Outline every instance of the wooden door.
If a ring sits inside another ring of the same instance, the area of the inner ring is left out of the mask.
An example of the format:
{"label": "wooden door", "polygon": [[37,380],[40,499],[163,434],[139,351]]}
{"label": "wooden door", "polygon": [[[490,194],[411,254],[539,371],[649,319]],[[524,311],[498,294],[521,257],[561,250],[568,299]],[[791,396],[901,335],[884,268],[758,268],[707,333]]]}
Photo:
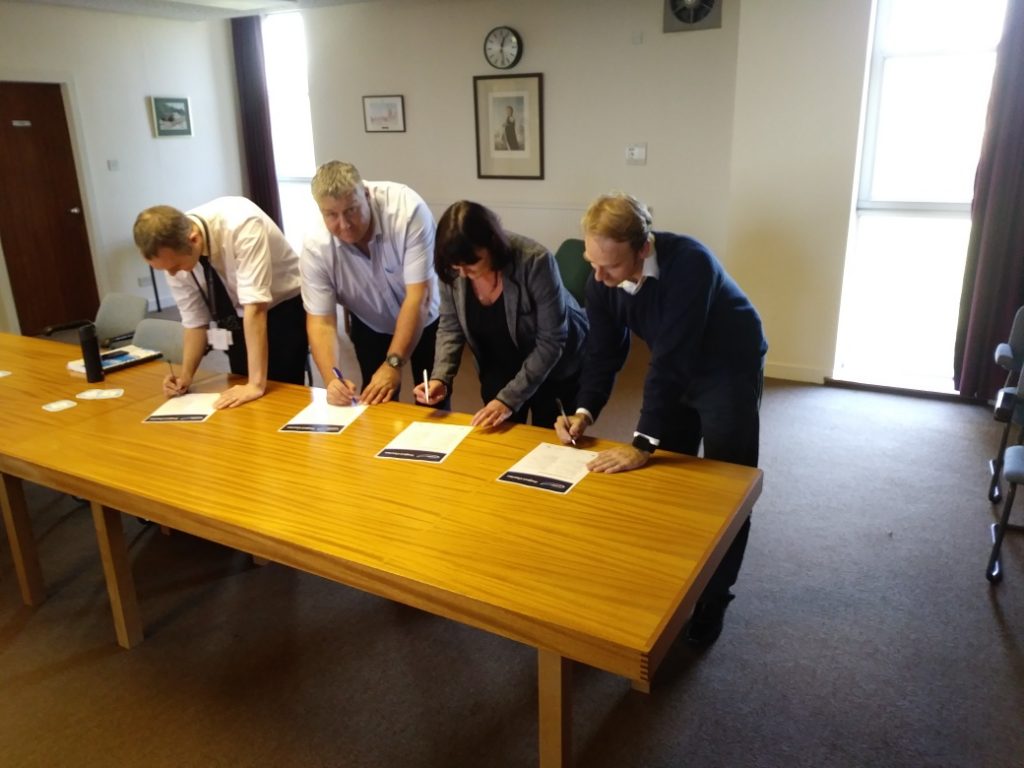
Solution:
{"label": "wooden door", "polygon": [[0,201],[0,242],[11,284],[21,331],[25,336],[39,334],[46,325],[96,317],[99,299],[60,84],[0,82]]}

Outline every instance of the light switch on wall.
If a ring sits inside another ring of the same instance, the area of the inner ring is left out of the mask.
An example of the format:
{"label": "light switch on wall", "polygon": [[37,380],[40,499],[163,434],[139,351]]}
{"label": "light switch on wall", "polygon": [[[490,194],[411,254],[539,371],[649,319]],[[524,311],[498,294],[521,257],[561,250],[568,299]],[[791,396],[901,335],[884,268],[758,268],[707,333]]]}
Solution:
{"label": "light switch on wall", "polygon": [[627,145],[626,150],[626,162],[630,165],[645,165],[647,157],[647,143],[635,144]]}

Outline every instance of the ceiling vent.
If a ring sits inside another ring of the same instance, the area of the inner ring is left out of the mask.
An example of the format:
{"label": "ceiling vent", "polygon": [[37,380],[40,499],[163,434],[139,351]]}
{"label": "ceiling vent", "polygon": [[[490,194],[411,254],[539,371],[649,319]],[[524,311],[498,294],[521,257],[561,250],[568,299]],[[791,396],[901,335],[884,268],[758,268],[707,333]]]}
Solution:
{"label": "ceiling vent", "polygon": [[664,14],[663,31],[667,33],[672,32],[704,30],[709,29],[716,29],[721,27],[721,10],[722,0],[664,0]]}

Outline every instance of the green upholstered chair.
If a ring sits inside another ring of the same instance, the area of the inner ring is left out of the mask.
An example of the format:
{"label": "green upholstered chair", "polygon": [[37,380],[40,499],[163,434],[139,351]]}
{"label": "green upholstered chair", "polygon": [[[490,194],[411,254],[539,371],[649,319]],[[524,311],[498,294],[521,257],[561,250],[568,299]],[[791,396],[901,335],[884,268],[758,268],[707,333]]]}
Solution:
{"label": "green upholstered chair", "polygon": [[563,283],[569,291],[577,300],[582,307],[584,300],[584,290],[587,278],[591,271],[591,266],[583,259],[584,247],[584,240],[576,238],[568,238],[560,245],[555,255]]}

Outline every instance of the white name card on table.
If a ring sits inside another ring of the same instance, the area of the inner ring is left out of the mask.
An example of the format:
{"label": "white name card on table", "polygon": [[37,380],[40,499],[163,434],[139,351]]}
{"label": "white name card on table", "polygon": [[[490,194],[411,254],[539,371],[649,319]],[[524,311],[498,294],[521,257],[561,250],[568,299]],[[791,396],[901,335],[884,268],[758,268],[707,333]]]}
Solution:
{"label": "white name card on table", "polygon": [[472,426],[433,424],[425,422],[414,422],[408,426],[377,454],[377,458],[418,461],[437,463],[443,462],[472,430]]}
{"label": "white name card on table", "polygon": [[361,405],[338,406],[327,403],[326,396],[326,388],[312,388],[312,402],[304,408],[283,426],[279,431],[284,432],[327,433],[340,433],[364,412],[367,406]]}
{"label": "white name card on table", "polygon": [[578,449],[573,447],[546,443],[538,445],[498,478],[499,481],[517,484],[561,494],[565,494],[589,473],[586,464],[598,455],[597,452]]}
{"label": "white name card on table", "polygon": [[219,397],[219,393],[193,393],[170,398],[147,417],[143,423],[194,422],[202,422],[215,412],[214,404]]}

